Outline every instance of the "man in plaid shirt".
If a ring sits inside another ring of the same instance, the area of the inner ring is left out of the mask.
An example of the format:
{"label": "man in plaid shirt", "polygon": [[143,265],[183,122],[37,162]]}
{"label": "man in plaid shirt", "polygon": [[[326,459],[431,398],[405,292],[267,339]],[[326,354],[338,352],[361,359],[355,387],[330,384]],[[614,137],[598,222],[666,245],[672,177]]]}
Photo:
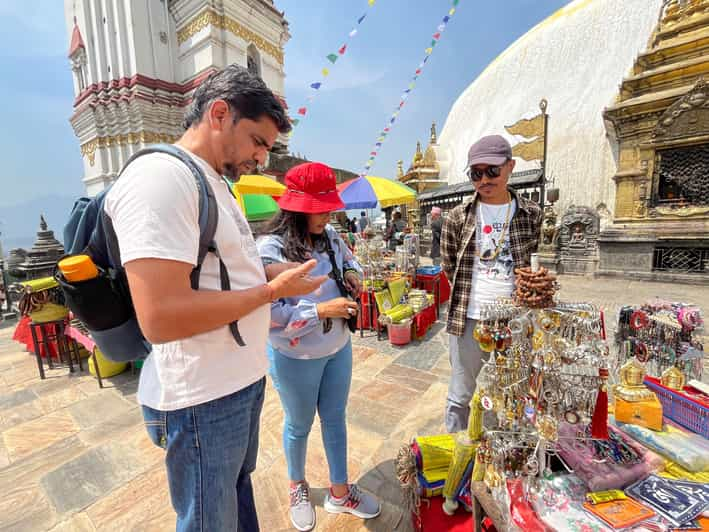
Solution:
{"label": "man in plaid shirt", "polygon": [[541,230],[542,212],[537,204],[520,196],[507,185],[515,165],[509,143],[502,136],[487,136],[472,145],[468,155],[468,174],[476,190],[474,196],[452,210],[444,222],[441,239],[442,267],[452,285],[452,289],[447,326],[450,361],[452,369],[445,414],[446,427],[449,432],[456,432],[467,428],[470,409],[469,405],[475,390],[476,382],[485,354],[473,336],[483,306],[502,297],[510,297],[514,289],[514,268],[529,266],[531,253],[536,253]]}

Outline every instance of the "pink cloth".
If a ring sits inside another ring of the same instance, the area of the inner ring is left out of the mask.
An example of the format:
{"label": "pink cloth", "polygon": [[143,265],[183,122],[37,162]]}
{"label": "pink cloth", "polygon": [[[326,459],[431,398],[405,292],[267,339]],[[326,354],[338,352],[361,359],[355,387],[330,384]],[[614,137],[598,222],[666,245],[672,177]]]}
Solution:
{"label": "pink cloth", "polygon": [[619,435],[643,459],[640,463],[629,465],[618,464],[607,461],[599,461],[594,455],[590,442],[572,439],[577,433],[577,427],[566,423],[561,423],[559,429],[560,438],[558,442],[558,453],[562,458],[587,485],[591,491],[600,491],[612,489],[621,489],[648,475],[648,474],[661,468],[663,464],[662,459],[653,452],[648,450],[612,426],[609,426],[609,430]]}
{"label": "pink cloth", "polygon": [[81,332],[80,330],[70,326],[65,328],[65,335],[73,339],[84,347],[88,352],[93,352],[95,345],[94,341],[88,336]]}

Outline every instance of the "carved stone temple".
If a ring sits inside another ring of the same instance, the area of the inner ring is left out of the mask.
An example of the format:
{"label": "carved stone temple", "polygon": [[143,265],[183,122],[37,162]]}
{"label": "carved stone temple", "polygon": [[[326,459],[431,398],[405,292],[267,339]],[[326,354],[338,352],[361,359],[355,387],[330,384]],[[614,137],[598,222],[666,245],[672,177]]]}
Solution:
{"label": "carved stone temple", "polygon": [[24,280],[29,280],[46,277],[53,275],[54,268],[58,259],[64,254],[64,247],[54,236],[54,232],[49,230],[46,222],[43,216],[40,216],[40,227],[37,233],[37,238],[32,248],[27,252],[23,262],[13,268],[15,273]]}
{"label": "carved stone temple", "polygon": [[578,207],[571,205],[562,218],[558,234],[559,256],[559,263],[558,267],[559,273],[576,274],[594,273],[597,269],[599,260],[598,240],[600,220],[599,216],[595,209],[581,206]]}
{"label": "carved stone temple", "polygon": [[658,25],[650,40],[647,50],[639,55],[630,74],[623,80],[616,103],[605,111],[604,116],[617,142],[618,169],[615,177],[615,207],[613,221],[600,235],[600,274],[631,273],[641,278],[691,281],[702,284],[709,283],[709,0],[671,0],[665,5]]}

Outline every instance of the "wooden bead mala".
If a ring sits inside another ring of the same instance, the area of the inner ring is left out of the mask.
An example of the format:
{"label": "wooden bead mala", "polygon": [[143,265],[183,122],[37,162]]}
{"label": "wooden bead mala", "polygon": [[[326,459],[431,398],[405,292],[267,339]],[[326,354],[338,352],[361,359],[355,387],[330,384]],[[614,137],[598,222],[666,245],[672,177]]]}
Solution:
{"label": "wooden bead mala", "polygon": [[515,268],[515,283],[516,289],[514,295],[514,299],[518,305],[530,308],[546,308],[554,306],[554,296],[559,287],[555,276],[547,269],[542,267],[535,271],[531,267]]}

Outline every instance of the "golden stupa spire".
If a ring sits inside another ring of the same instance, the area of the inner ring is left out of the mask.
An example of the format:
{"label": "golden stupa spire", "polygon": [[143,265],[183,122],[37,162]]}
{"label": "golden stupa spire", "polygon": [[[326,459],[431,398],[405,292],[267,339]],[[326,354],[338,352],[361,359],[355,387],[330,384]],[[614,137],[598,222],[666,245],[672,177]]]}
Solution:
{"label": "golden stupa spire", "polygon": [[415,168],[419,166],[423,163],[423,155],[421,147],[421,142],[417,141],[416,151],[413,160],[413,164],[411,165]]}

